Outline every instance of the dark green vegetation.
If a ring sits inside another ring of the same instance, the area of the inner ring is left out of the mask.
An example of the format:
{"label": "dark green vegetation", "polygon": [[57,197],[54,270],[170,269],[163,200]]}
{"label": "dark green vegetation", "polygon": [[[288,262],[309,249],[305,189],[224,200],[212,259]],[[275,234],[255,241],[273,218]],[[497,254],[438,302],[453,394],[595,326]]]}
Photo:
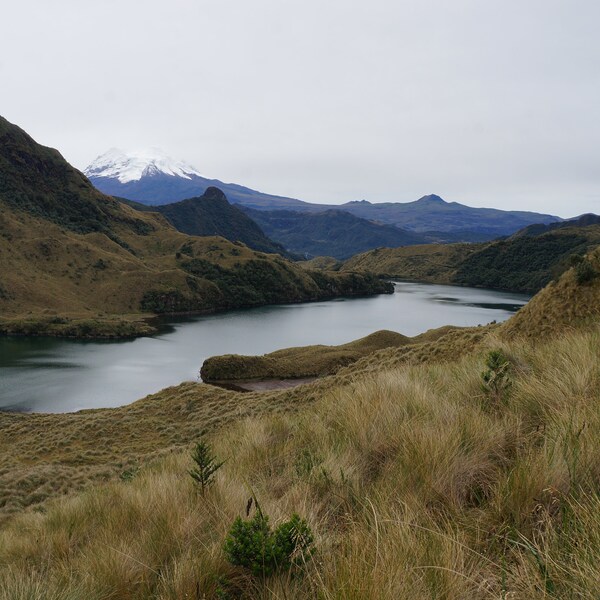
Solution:
{"label": "dark green vegetation", "polygon": [[[228,269],[203,258],[180,257],[179,266],[188,273],[187,286],[193,291],[203,291],[202,297],[186,294],[177,289],[150,290],[143,295],[141,302],[141,310],[161,314],[205,311],[211,308],[224,309],[287,302],[300,302],[308,300],[319,300],[341,296],[363,296],[372,293],[393,293],[393,285],[368,273],[358,275],[353,273],[333,274],[314,271],[303,271],[295,265],[282,259],[272,259],[266,256],[259,256],[243,261],[235,261]],[[202,288],[204,280],[211,283],[211,288]]]}
{"label": "dark green vegetation", "polygon": [[231,205],[222,191],[215,187],[209,187],[202,196],[191,198],[165,205],[148,206],[140,203],[124,200],[131,206],[139,210],[159,212],[179,231],[188,235],[203,236],[220,236],[233,242],[238,241],[255,250],[262,252],[286,255],[285,249],[281,245],[270,240],[256,223],[237,207]]}
{"label": "dark green vegetation", "polygon": [[142,320],[154,313],[209,311],[275,302],[295,302],[323,299],[343,295],[361,295],[391,291],[391,286],[370,275],[332,274],[308,271],[283,258],[254,251],[240,243],[232,243],[220,237],[191,237],[178,232],[160,214],[138,211],[98,192],[84,176],[65,161],[57,151],[40,146],[23,131],[0,118],[0,332],[9,333],[81,336],[129,336],[152,331],[152,326]]}
{"label": "dark green vegetation", "polygon": [[339,259],[345,259],[358,253],[382,246],[393,247],[423,243],[427,240],[424,236],[389,225],[383,225],[360,218],[341,210],[329,210],[317,213],[303,213],[291,211],[266,211],[244,208],[244,212],[256,222],[269,237],[277,241],[290,251],[307,257],[322,256],[329,256]]}
{"label": "dark green vegetation", "polygon": [[375,250],[353,258],[344,264],[340,270],[373,272],[382,275],[425,281],[528,292],[536,292],[555,279],[572,265],[572,256],[583,255],[591,248],[600,243],[600,225],[565,224],[537,235],[519,233],[507,239],[483,244],[458,244]]}
{"label": "dark green vegetation", "polygon": [[536,236],[520,236],[492,243],[466,258],[457,268],[453,281],[461,285],[495,288],[532,292],[538,291],[570,267],[570,255],[584,255],[587,250],[600,242],[600,226],[594,225],[586,227],[566,227]]}
{"label": "dark green vegetation", "polygon": [[302,567],[310,557],[314,537],[305,520],[294,514],[290,519],[279,524],[275,530],[271,529],[268,516],[263,514],[258,504],[256,512],[252,519],[244,520],[239,516],[235,520],[225,542],[224,550],[225,554],[232,565],[246,567],[254,576],[265,577],[273,575],[277,571],[286,571],[293,567]]}
{"label": "dark green vegetation", "polygon": [[[83,234],[97,232],[102,233],[126,249],[128,245],[115,235],[115,226],[119,226],[137,235],[148,235],[153,229],[152,224],[130,212],[120,210],[119,203],[98,193],[81,174],[70,166],[56,150],[40,146],[21,129],[0,117],[0,200],[5,206],[2,212],[5,219],[7,210],[15,210],[48,221],[72,232]],[[1,231],[5,238],[7,232]]]}

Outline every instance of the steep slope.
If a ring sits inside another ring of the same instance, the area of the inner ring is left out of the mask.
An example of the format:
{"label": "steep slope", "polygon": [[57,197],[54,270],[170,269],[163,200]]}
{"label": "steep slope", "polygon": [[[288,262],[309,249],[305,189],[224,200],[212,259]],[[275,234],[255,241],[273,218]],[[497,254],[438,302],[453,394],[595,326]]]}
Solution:
{"label": "steep slope", "polygon": [[560,228],[535,236],[524,236],[514,237],[504,241],[493,242],[467,257],[457,268],[452,282],[464,285],[505,289],[528,292],[537,292],[571,266],[571,255],[584,255],[588,250],[600,243],[600,226],[593,225],[586,227],[570,227]]}
{"label": "steep slope", "polygon": [[39,146],[23,131],[0,117],[0,323],[0,331],[22,333],[52,333],[68,335],[122,335],[149,331],[148,325],[139,322],[141,314],[207,311],[275,302],[296,302],[337,296],[390,291],[391,286],[374,278],[351,274],[331,275],[307,271],[281,258],[259,253],[217,237],[189,237],[175,230],[160,214],[140,212],[98,192],[84,176],[67,164],[57,151]]}
{"label": "steep slope", "polygon": [[258,224],[267,235],[281,244],[290,251],[301,254],[309,258],[316,256],[330,256],[340,259],[345,259],[355,254],[383,246],[393,247],[417,244],[426,241],[423,236],[391,226],[375,223],[352,215],[344,211],[331,209],[320,213],[303,213],[291,211],[263,211],[242,207],[243,211]]}
{"label": "steep slope", "polygon": [[265,235],[260,227],[240,209],[230,204],[222,191],[215,187],[209,187],[202,196],[184,200],[165,205],[150,206],[131,201],[124,201],[134,208],[144,211],[154,211],[164,215],[169,222],[179,231],[188,235],[203,236],[221,236],[233,242],[239,241],[251,248],[262,252],[286,255],[285,249],[279,244],[274,242]]}

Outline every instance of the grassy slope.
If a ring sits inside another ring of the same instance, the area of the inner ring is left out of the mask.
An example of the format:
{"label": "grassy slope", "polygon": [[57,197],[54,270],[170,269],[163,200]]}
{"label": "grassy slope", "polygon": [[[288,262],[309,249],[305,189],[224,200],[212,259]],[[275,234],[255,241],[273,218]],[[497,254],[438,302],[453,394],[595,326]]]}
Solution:
{"label": "grassy slope", "polygon": [[464,259],[480,249],[480,245],[460,243],[458,244],[430,244],[399,248],[381,248],[353,257],[342,265],[341,270],[356,271],[367,271],[388,276],[437,283],[452,283],[456,268]]}
{"label": "grassy slope", "polygon": [[[233,598],[516,598],[597,598],[600,551],[600,415],[597,400],[600,383],[600,336],[596,310],[600,303],[600,277],[579,285],[572,270],[505,324],[424,335],[421,343],[379,350],[319,381],[290,390],[243,394],[190,383],[166,390],[125,407],[61,415],[0,414],[0,505],[6,521],[0,535],[0,598],[149,598],[213,597],[225,588]],[[260,581],[227,564],[221,547],[233,517],[243,513],[251,489],[275,522],[295,511],[306,517],[315,533],[317,553],[301,578],[276,577]],[[185,448],[201,434],[208,435],[218,456],[228,459],[206,499],[197,495],[186,472],[191,463]],[[497,395],[483,390],[481,374],[487,350],[501,348],[510,361],[510,386]],[[548,333],[541,315],[558,316],[568,303],[572,311],[554,321],[554,337],[542,343],[533,338]],[[48,498],[76,490],[84,492],[48,502]],[[598,257],[591,256],[590,263],[599,270]],[[14,514],[30,504],[35,510]],[[111,483],[89,487],[107,478]],[[126,481],[113,481],[119,472]]]}
{"label": "grassy slope", "polygon": [[352,274],[332,275],[307,271],[278,256],[262,254],[217,237],[190,237],[178,232],[158,214],[139,212],[98,192],[83,175],[68,165],[56,151],[37,144],[22,130],[0,118],[0,316],[0,331],[18,333],[50,333],[66,335],[129,335],[148,331],[150,327],[139,319],[145,313],[196,312],[276,302],[297,302],[337,296],[389,291],[386,284],[372,277]]}
{"label": "grassy slope", "polygon": [[553,279],[557,279],[570,266],[569,257],[573,254],[583,255],[591,248],[600,243],[600,225],[568,226],[558,227],[537,235],[516,235],[506,240],[480,244],[425,245],[402,248],[382,248],[356,256],[344,263],[340,270],[371,272],[384,275],[429,282],[513,290],[532,293],[537,292]]}

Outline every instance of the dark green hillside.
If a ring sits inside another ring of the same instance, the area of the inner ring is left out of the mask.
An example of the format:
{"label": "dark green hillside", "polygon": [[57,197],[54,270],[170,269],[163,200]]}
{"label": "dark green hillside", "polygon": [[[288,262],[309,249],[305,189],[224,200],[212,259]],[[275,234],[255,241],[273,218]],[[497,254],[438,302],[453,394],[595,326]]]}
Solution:
{"label": "dark green hillside", "polygon": [[355,216],[341,210],[328,210],[318,213],[304,213],[279,210],[273,211],[255,210],[242,206],[243,211],[258,224],[266,234],[292,252],[299,253],[307,257],[322,256],[329,256],[340,259],[345,259],[355,254],[383,246],[393,247],[417,244],[426,241],[423,236],[388,225],[379,224]]}
{"label": "dark green hillside", "polygon": [[571,255],[584,255],[590,249],[600,244],[600,225],[579,226],[571,224],[554,228],[539,235],[516,235],[504,240],[478,244],[433,244],[400,248],[383,248],[358,255],[345,262],[341,270],[376,273],[381,276],[395,277],[429,282],[501,289],[531,293],[539,290],[552,280],[557,278],[571,266]]}
{"label": "dark green hillside", "polygon": [[138,210],[159,212],[164,215],[175,228],[185,234],[201,236],[220,236],[232,241],[239,241],[251,248],[262,252],[286,254],[285,249],[268,238],[257,224],[240,209],[230,204],[225,195],[219,188],[209,187],[202,196],[196,197],[165,205],[149,206],[131,201],[124,201]]}
{"label": "dark green hillside", "polygon": [[135,234],[146,234],[154,229],[146,220],[136,218],[135,214],[122,211],[118,202],[99,193],[81,173],[70,166],[56,150],[39,145],[21,129],[0,116],[0,198],[12,208],[49,221],[68,230],[79,233],[103,232],[114,240],[114,227],[117,223]]}
{"label": "dark green hillside", "polygon": [[600,227],[593,226],[585,228],[563,228],[536,236],[526,236],[492,243],[466,258],[457,269],[453,279],[454,283],[471,286],[484,287],[531,292],[536,292],[571,266],[568,258],[574,254],[584,255],[590,247],[600,243]]}

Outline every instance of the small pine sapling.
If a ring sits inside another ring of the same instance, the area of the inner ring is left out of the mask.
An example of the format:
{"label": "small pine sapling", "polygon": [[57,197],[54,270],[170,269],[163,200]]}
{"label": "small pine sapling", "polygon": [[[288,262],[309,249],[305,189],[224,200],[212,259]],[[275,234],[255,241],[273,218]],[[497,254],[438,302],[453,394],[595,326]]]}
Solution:
{"label": "small pine sapling", "polygon": [[209,446],[206,442],[200,440],[196,445],[191,455],[192,459],[196,465],[188,472],[192,478],[200,488],[203,497],[207,489],[214,481],[214,474],[225,462],[218,462],[213,455]]}

